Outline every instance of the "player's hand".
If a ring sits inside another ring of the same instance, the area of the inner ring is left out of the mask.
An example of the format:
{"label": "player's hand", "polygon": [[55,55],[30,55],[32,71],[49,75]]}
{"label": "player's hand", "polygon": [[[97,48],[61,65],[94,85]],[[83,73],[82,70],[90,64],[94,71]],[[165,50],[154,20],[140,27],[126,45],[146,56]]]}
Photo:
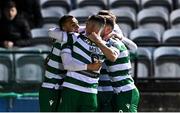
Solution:
{"label": "player's hand", "polygon": [[87,70],[92,71],[97,71],[101,69],[102,63],[100,60],[95,60],[94,63],[88,64],[87,66]]}
{"label": "player's hand", "polygon": [[120,34],[115,32],[112,32],[107,35],[108,36],[103,37],[103,40],[108,40],[110,38],[115,37],[113,38],[118,38],[119,40],[123,40],[122,39],[124,36]]}
{"label": "player's hand", "polygon": [[100,42],[101,40],[102,42],[102,38],[94,32],[92,32],[88,37],[90,40],[96,43]]}

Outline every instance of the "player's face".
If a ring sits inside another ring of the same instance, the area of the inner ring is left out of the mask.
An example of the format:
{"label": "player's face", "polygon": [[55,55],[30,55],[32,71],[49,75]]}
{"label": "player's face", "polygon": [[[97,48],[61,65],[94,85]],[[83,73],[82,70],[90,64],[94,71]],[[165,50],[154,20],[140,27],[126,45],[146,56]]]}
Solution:
{"label": "player's face", "polygon": [[87,35],[91,34],[93,31],[93,26],[94,28],[93,24],[90,23],[92,22],[87,21],[86,24],[86,31]]}
{"label": "player's face", "polygon": [[63,27],[65,31],[70,32],[78,32],[79,26],[78,22],[76,18],[69,18],[66,22]]}
{"label": "player's face", "polygon": [[104,38],[108,38],[107,37],[112,31],[112,27],[108,25],[106,25],[102,33],[102,37]]}

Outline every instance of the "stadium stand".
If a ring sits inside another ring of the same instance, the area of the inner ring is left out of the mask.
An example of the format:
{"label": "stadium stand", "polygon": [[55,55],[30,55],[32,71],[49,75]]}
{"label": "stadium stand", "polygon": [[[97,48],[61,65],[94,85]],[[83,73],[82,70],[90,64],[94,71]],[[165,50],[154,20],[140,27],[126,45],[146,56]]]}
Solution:
{"label": "stadium stand", "polygon": [[57,27],[55,28],[59,27],[58,24],[52,23],[47,23],[43,25],[42,28],[47,29],[51,29],[49,28]]}
{"label": "stadium stand", "polygon": [[[33,47],[27,47],[25,48],[21,48],[17,49],[15,55],[14,53],[15,73],[15,77],[14,79],[15,83],[14,87],[16,90],[16,88],[20,90],[21,91],[26,90],[36,90],[36,88],[38,89],[38,87],[33,87],[32,86],[39,86],[41,83],[42,82],[45,68],[44,63],[46,55],[41,53],[41,50],[37,48]],[[30,87],[33,88],[31,89],[30,88]]]}
{"label": "stadium stand", "polygon": [[102,11],[102,8],[97,6],[86,6],[81,9],[87,10],[93,14],[97,14],[101,9]]}
{"label": "stadium stand", "polygon": [[[152,53],[151,49],[143,47],[139,47],[136,54],[137,54],[137,78],[148,78],[152,76]],[[131,72],[135,72],[134,68],[135,69],[134,65],[135,66],[134,62],[132,63],[133,65],[133,69],[132,67],[133,71]],[[134,76],[135,74],[136,73],[131,74]]]}
{"label": "stadium stand", "polygon": [[60,12],[53,10],[43,9],[41,10],[43,19],[43,24],[47,24],[51,23],[52,25],[52,23],[57,24],[58,21],[60,17],[64,15],[65,14],[58,13]]}
{"label": "stadium stand", "polygon": [[161,34],[159,32],[149,29],[145,28],[147,29],[138,28],[138,29],[133,30],[130,34],[129,38],[133,41],[139,46],[157,46],[161,44]]}
{"label": "stadium stand", "polygon": [[166,30],[163,35],[162,38],[162,44],[168,46],[180,46],[180,30],[178,29],[168,29],[170,30]]}
{"label": "stadium stand", "polygon": [[157,48],[154,52],[154,56],[153,54],[154,58],[154,63],[155,77],[160,78],[180,78],[179,74],[180,72],[180,62],[176,62],[180,60],[180,48],[178,47],[161,47]]}
{"label": "stadium stand", "polygon": [[108,8],[108,4],[107,0],[76,0],[77,9],[78,8],[80,8],[88,6],[97,6],[103,9],[107,9]]}
{"label": "stadium stand", "polygon": [[129,7],[130,8],[136,12],[138,12],[140,9],[140,0],[109,0],[109,5],[110,9],[115,8],[125,7]]}
{"label": "stadium stand", "polygon": [[170,20],[171,28],[180,28],[180,9],[175,9],[177,10],[172,11],[170,15]]}
{"label": "stadium stand", "polygon": [[141,7],[143,8],[147,8],[157,6],[166,8],[170,13],[173,9],[173,1],[171,0],[141,0]]}
{"label": "stadium stand", "polygon": [[56,13],[59,13],[59,15],[63,15],[68,13],[69,12],[62,7],[57,7],[59,6],[55,7],[56,6],[52,7],[48,7],[43,9],[48,10],[49,10]]}
{"label": "stadium stand", "polygon": [[49,37],[48,33],[48,29],[42,28],[36,28],[31,30],[32,37],[33,39],[31,41],[32,45],[44,45],[51,46],[53,42],[53,40]]}
{"label": "stadium stand", "polygon": [[90,15],[93,15],[93,13],[87,9],[80,8],[76,8],[78,9],[72,10],[67,14],[72,15],[75,17],[76,17],[80,24],[82,23],[86,23],[85,22]]}
{"label": "stadium stand", "polygon": [[176,4],[176,8],[180,8],[180,0],[174,0],[174,1]]}
{"label": "stadium stand", "polygon": [[167,29],[169,25],[169,18],[168,14],[169,14],[167,10],[161,7],[150,7],[152,8],[143,9],[138,13],[137,18],[137,22],[139,26],[147,23],[158,23],[162,25]]}
{"label": "stadium stand", "polygon": [[128,24],[133,28],[137,27],[136,26],[136,14],[132,12],[132,11],[127,8],[116,8],[114,9],[110,9],[110,10],[113,14],[117,16],[117,23],[126,23]]}
{"label": "stadium stand", "polygon": [[122,23],[121,22],[117,23],[121,29],[123,34],[125,37],[129,37],[129,35],[133,28],[132,27],[132,26],[126,23]]}
{"label": "stadium stand", "polygon": [[1,56],[0,61],[0,74],[1,72],[0,77],[0,82],[3,83],[8,83],[9,81],[13,76],[13,54],[9,53],[6,53],[6,49],[4,48],[0,48],[0,58]]}
{"label": "stadium stand", "polygon": [[71,10],[72,9],[71,4],[71,0],[43,0],[42,2],[41,0],[41,5],[44,10],[44,8],[53,7],[60,7],[65,8],[63,9],[67,11],[67,12]]}
{"label": "stadium stand", "polygon": [[34,28],[36,29],[32,29],[31,32],[33,38],[49,38],[48,31],[48,29],[38,28]]}
{"label": "stadium stand", "polygon": [[137,20],[138,28],[149,29],[155,31],[153,32],[158,32],[159,35],[160,33],[160,37],[161,37],[165,30],[169,28],[169,17],[168,13],[169,14],[167,10],[165,8],[161,7],[155,7],[154,5],[154,7],[143,9],[139,12],[137,16]]}

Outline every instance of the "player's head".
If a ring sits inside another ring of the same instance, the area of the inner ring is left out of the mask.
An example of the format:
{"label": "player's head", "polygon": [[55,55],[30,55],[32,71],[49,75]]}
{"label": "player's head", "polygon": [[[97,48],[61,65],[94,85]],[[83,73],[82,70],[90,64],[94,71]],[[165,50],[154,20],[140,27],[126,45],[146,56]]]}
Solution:
{"label": "player's head", "polygon": [[79,26],[77,19],[73,16],[69,15],[66,15],[62,16],[59,20],[59,26],[61,30],[69,32],[78,32]]}
{"label": "player's head", "polygon": [[106,10],[102,10],[98,12],[98,15],[100,15],[104,17],[106,21],[106,24],[102,34],[102,37],[106,37],[107,35],[113,31],[115,23],[116,23],[116,16],[114,15],[110,12]]}
{"label": "player's head", "polygon": [[9,1],[5,3],[3,7],[3,13],[6,19],[11,20],[12,20],[16,17],[17,13],[17,10],[15,2],[11,1]]}
{"label": "player's head", "polygon": [[113,19],[114,25],[116,22],[116,16],[111,12],[107,10],[101,10],[96,14],[98,15],[107,16],[107,15],[111,17]]}
{"label": "player's head", "polygon": [[90,33],[94,32],[100,35],[102,31],[103,30],[105,25],[105,21],[104,17],[97,15],[93,15],[89,17],[86,23],[86,31],[87,35],[92,34]]}
{"label": "player's head", "polygon": [[106,37],[107,35],[113,31],[114,27],[114,21],[113,20],[110,16],[106,15],[107,16],[102,16],[105,18],[106,22],[105,26],[102,32],[102,37]]}

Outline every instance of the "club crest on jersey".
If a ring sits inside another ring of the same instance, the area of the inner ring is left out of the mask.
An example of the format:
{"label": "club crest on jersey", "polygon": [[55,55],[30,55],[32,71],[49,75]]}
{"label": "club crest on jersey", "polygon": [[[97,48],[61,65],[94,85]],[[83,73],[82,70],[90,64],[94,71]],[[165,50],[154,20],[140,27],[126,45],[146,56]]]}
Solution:
{"label": "club crest on jersey", "polygon": [[92,63],[93,62],[97,61],[95,60],[100,60],[100,56],[97,54],[92,53],[90,56],[91,56]]}

